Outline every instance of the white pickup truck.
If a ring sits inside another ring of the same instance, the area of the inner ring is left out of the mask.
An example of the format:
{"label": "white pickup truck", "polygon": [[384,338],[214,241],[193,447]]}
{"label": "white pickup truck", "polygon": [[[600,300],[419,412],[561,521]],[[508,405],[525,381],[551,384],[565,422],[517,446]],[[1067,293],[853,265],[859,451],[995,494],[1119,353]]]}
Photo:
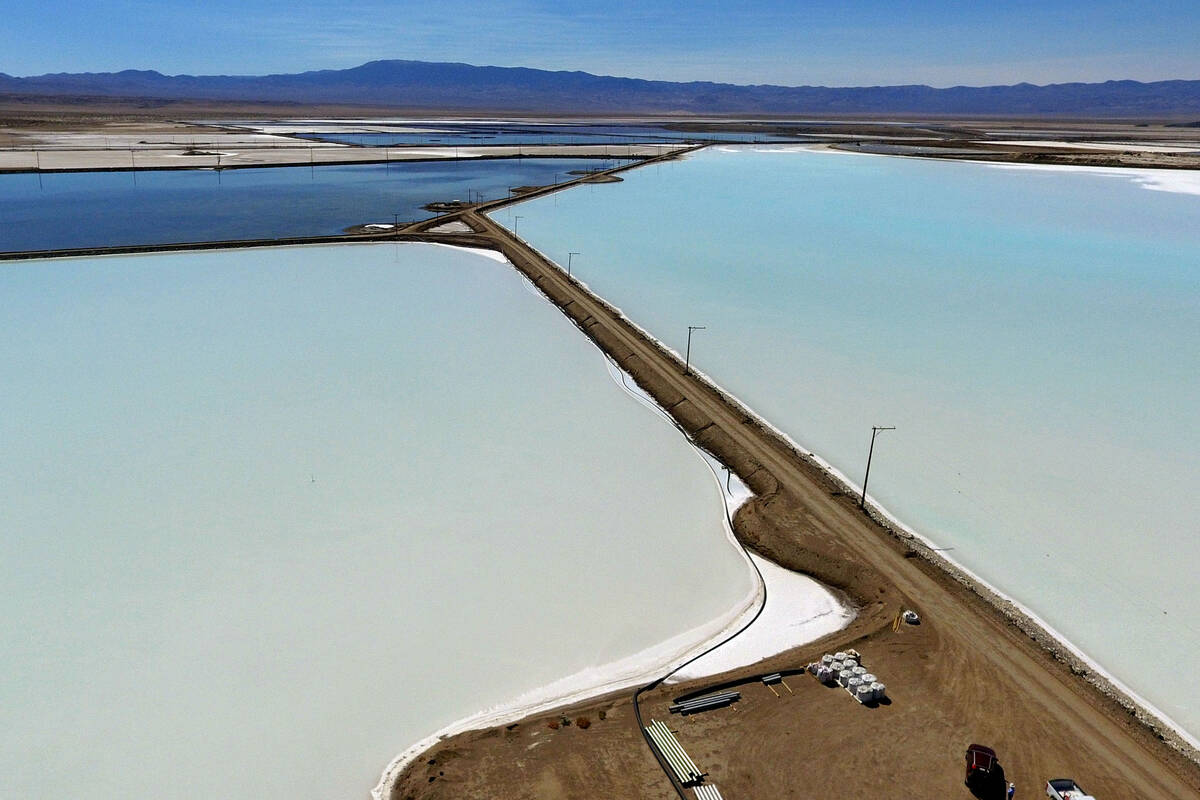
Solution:
{"label": "white pickup truck", "polygon": [[1085,792],[1071,779],[1060,778],[1048,781],[1046,785],[1046,792],[1047,796],[1056,800],[1096,800]]}

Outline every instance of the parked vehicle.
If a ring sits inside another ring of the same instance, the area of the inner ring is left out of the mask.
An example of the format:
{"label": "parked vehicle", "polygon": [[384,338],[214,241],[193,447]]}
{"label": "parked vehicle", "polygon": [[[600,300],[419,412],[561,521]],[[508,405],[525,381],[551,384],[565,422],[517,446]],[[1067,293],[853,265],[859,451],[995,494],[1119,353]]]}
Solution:
{"label": "parked vehicle", "polygon": [[965,756],[966,765],[965,782],[968,787],[974,788],[990,783],[995,779],[994,772],[998,769],[999,765],[995,751],[991,748],[975,743],[968,745]]}
{"label": "parked vehicle", "polygon": [[1077,785],[1073,779],[1066,778],[1050,779],[1045,787],[1047,796],[1056,800],[1096,800],[1085,792]]}

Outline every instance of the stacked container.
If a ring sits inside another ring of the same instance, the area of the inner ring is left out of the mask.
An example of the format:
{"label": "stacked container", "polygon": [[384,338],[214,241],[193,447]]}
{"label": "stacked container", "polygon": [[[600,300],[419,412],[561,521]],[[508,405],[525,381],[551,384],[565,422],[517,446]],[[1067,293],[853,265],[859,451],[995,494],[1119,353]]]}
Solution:
{"label": "stacked container", "polygon": [[819,681],[827,685],[834,683],[846,689],[854,698],[863,703],[877,702],[886,698],[886,688],[873,673],[869,673],[861,664],[861,658],[857,652],[839,651],[833,654],[824,654],[819,661],[808,665],[808,671],[815,675]]}

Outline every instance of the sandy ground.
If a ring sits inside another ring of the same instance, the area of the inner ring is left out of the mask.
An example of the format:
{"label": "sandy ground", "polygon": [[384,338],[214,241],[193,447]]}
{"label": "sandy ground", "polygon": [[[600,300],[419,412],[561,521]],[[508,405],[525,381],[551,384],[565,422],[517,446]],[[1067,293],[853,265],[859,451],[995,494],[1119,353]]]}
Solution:
{"label": "sandy ground", "polygon": [[[683,745],[727,798],[854,797],[879,798],[969,798],[962,782],[962,752],[971,741],[996,747],[1007,775],[1024,797],[1038,796],[1047,778],[1071,776],[1099,798],[1200,798],[1200,771],[1192,751],[1165,728],[1151,729],[1122,703],[1117,693],[1032,624],[918,543],[860,511],[844,487],[728,398],[683,371],[681,364],[587,291],[482,216],[467,214],[462,218],[486,236],[703,445],[729,465],[759,495],[740,510],[734,522],[738,537],[772,560],[813,577],[853,598],[860,613],[846,630],[722,677],[661,687],[641,697],[643,718],[667,720]],[[508,798],[673,797],[676,793],[640,735],[628,694],[603,698],[506,726],[447,738],[410,764],[393,787],[392,798],[504,797]],[[777,670],[798,670],[825,651],[858,648],[867,667],[888,685],[890,703],[872,709],[858,704],[844,690],[821,687],[812,677],[796,675],[787,680],[795,693],[776,697],[755,676]],[[684,719],[666,713],[671,698],[725,683],[740,687],[744,699],[733,707]],[[903,608],[916,608],[924,622],[893,630],[894,617]]]}
{"label": "sandy ground", "polygon": [[[860,512],[843,487],[742,408],[682,370],[682,365],[607,306],[485,218],[469,213],[458,217],[485,234],[421,234],[426,239],[498,248],[650,393],[694,439],[728,463],[758,494],[734,519],[737,535],[767,557],[843,592],[857,603],[860,613],[847,630],[722,678],[742,687],[743,700],[732,708],[682,720],[665,712],[670,698],[715,684],[714,678],[655,690],[641,699],[644,717],[668,720],[684,746],[728,798],[817,797],[969,797],[961,782],[963,748],[972,740],[994,746],[1020,797],[1038,796],[1046,778],[1071,776],[1100,798],[1199,798],[1200,774],[1193,751],[1137,710],[1032,624],[917,543]],[[623,693],[504,726],[450,737],[413,762],[394,785],[394,798],[476,797],[677,797],[639,732],[628,694]],[[860,707],[843,690],[822,688],[809,676],[788,678],[795,694],[776,697],[755,679],[761,672],[798,669],[823,652],[852,646],[862,651],[866,665],[888,685],[891,703],[877,708]],[[989,135],[1065,139],[1083,132],[1064,124],[989,123],[988,130],[957,120],[942,145]],[[1160,144],[1196,138],[1195,129],[1167,130],[1160,127],[1144,131],[1145,140]],[[896,613],[911,606],[921,612],[923,625],[892,630]],[[1139,132],[1130,123],[1099,130],[1105,141],[1122,141]],[[19,132],[70,132],[52,123],[28,125]],[[149,133],[176,135],[175,123],[159,122]],[[171,151],[159,149],[145,158],[171,158]],[[1098,156],[1059,151],[1035,156]],[[299,163],[308,163],[305,142]]]}
{"label": "sandy ground", "polygon": [[837,143],[840,149],[901,155],[1071,166],[1127,167],[1161,169],[1200,169],[1200,128],[1156,123],[1114,122],[1055,122],[1044,120],[1005,122],[961,122],[957,124],[930,125],[926,128],[937,135],[924,139],[904,142],[862,138]]}
{"label": "sandy ground", "polygon": [[905,157],[936,158],[1014,164],[1031,164],[1053,166],[1146,169],[1172,169],[1191,170],[1200,169],[1200,150],[1188,149],[1164,151],[1160,148],[1140,150],[1135,147],[1121,150],[1076,146],[1071,143],[1049,147],[1002,145],[986,142],[933,143],[905,144],[857,141],[820,146],[846,151]]}
{"label": "sandy ground", "polygon": [[679,145],[594,145],[590,144],[435,147],[361,147],[308,141],[275,135],[210,129],[190,130],[188,126],[179,126],[179,130],[141,131],[116,130],[53,132],[16,128],[6,129],[10,144],[0,143],[0,171],[59,171],[266,167],[495,158],[552,157],[618,158],[655,156],[683,147]]}
{"label": "sandy ground", "polygon": [[1010,146],[1006,148],[991,143],[972,152],[947,148],[947,154],[939,154],[938,148],[928,148],[917,154],[926,157],[938,157],[999,162],[1072,166],[1167,169],[1200,169],[1200,150],[1174,151],[1165,152],[1158,148],[1141,150],[1135,145],[1121,150],[1104,149],[1079,146],[1072,150],[1065,143],[1054,147]]}
{"label": "sandy ground", "polygon": [[650,157],[686,147],[678,144],[559,144],[365,147],[301,139],[278,132],[264,132],[235,125],[205,124],[153,118],[135,119],[53,110],[32,114],[26,109],[12,110],[0,103],[0,172],[215,168],[321,165],[482,158],[561,157],[606,158]]}
{"label": "sandy ground", "polygon": [[[396,129],[406,116],[393,109],[276,106],[269,104],[139,103],[132,101],[57,98],[19,102],[0,98],[0,172],[209,168],[316,165],[438,159],[536,156],[581,157],[649,157],[679,145],[576,145],[356,147],[295,138],[285,134],[301,130],[345,130],[329,121],[354,121],[354,129]],[[1161,121],[977,120],[962,118],[931,118],[908,123],[864,117],[817,122],[785,119],[679,118],[632,117],[619,122],[654,123],[697,134],[735,130],[754,136],[796,135],[798,141],[840,142],[843,147],[908,144],[914,155],[1046,164],[1165,168],[1200,168],[1200,149],[1200,129]],[[523,117],[521,123],[609,121],[578,117]],[[456,115],[413,112],[407,119],[452,120]],[[237,118],[261,120],[254,124],[225,124],[216,120]],[[887,152],[903,155],[901,145]],[[461,120],[480,119],[478,112]],[[300,124],[307,116],[314,124]]]}
{"label": "sandy ground", "polygon": [[1194,143],[1167,144],[1152,142],[1115,142],[1081,141],[1025,140],[994,140],[989,143],[996,145],[1075,150],[1094,150],[1118,152],[1132,151],[1174,153],[1193,153],[1200,149],[1200,142]]}

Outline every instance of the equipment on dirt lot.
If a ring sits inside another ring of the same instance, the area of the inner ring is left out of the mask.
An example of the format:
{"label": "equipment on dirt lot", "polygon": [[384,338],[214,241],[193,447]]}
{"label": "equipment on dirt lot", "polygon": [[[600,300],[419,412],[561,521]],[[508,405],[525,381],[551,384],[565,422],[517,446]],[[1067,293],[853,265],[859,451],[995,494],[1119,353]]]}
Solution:
{"label": "equipment on dirt lot", "polygon": [[669,708],[670,713],[678,713],[685,716],[696,713],[725,707],[741,699],[740,693],[735,691],[728,691],[691,699],[672,704]]}
{"label": "equipment on dirt lot", "polygon": [[887,699],[886,686],[878,681],[877,677],[861,665],[861,656],[855,649],[831,654],[824,654],[819,661],[812,662],[806,666],[806,670],[817,678],[819,682],[828,685],[836,684],[847,690],[853,698],[864,704],[878,703]]}
{"label": "equipment on dirt lot", "polygon": [[680,745],[673,734],[665,724],[656,720],[652,720],[650,725],[644,729],[653,742],[656,749],[671,767],[679,781],[685,786],[694,785],[700,783],[707,773],[702,773]]}

